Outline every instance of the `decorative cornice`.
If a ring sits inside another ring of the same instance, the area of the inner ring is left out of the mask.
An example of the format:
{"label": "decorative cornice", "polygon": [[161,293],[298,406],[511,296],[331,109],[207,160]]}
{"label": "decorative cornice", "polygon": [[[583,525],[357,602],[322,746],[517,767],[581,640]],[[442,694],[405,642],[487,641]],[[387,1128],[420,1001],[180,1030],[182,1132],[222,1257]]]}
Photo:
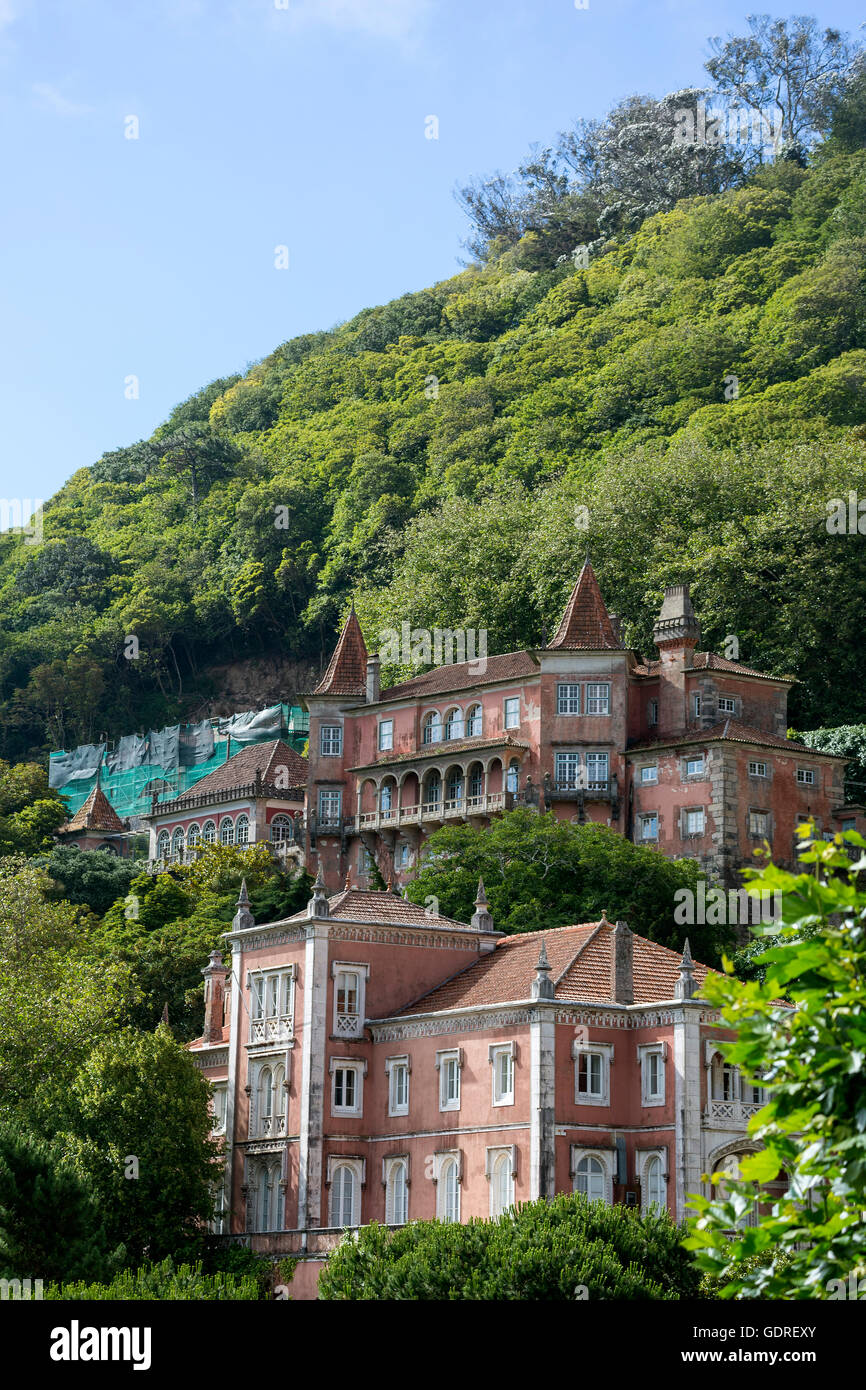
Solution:
{"label": "decorative cornice", "polygon": [[195,1067],[200,1070],[207,1068],[228,1065],[229,1047],[227,1045],[214,1049],[203,1049],[189,1052]]}
{"label": "decorative cornice", "polygon": [[229,931],[223,934],[225,939],[238,943],[243,952],[306,940],[311,931],[306,924],[293,928],[282,927],[277,923],[272,927],[264,926],[246,929],[240,932]]}
{"label": "decorative cornice", "polygon": [[459,1016],[448,1016],[430,1017],[416,1021],[396,1022],[378,1025],[373,1021],[368,1020],[368,1025],[373,1035],[374,1043],[399,1041],[425,1037],[429,1037],[530,1023],[536,1013],[535,1007],[504,1008],[495,1012],[469,1013]]}
{"label": "decorative cornice", "polygon": [[480,934],[469,930],[462,931],[444,928],[425,929],[408,926],[381,927],[342,922],[331,919],[329,937],[334,940],[382,943],[386,944],[469,950],[477,952]]}

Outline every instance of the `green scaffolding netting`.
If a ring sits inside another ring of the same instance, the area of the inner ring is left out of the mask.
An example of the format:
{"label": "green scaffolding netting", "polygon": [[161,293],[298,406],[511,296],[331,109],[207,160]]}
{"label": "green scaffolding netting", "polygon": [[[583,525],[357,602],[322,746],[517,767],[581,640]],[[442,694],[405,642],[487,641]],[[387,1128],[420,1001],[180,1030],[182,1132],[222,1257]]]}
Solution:
{"label": "green scaffolding netting", "polygon": [[300,753],[309,733],[309,714],[299,707],[281,703],[268,708],[195,723],[171,726],[142,735],[124,735],[111,747],[104,743],[80,745],[71,751],[60,750],[49,754],[49,785],[66,798],[70,817],[79,809],[95,786],[98,773],[101,788],[121,819],[149,814],[154,794],[162,801],[185,792],[246,745],[281,738]]}

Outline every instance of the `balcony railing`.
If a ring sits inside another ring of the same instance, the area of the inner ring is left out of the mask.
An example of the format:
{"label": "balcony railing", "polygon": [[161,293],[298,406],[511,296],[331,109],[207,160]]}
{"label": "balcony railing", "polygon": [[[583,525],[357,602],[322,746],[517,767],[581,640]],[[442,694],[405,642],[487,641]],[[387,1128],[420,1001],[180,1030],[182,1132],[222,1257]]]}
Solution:
{"label": "balcony railing", "polygon": [[460,797],[433,801],[396,808],[359,813],[355,820],[355,831],[374,830],[382,828],[393,828],[426,822],[440,822],[445,819],[462,818],[466,816],[494,814],[518,799],[513,793],[498,792],[469,797]]}
{"label": "balcony railing", "polygon": [[765,1101],[753,1102],[745,1102],[737,1100],[723,1100],[711,1099],[708,1103],[705,1115],[708,1124],[727,1127],[731,1125],[746,1127],[748,1120],[764,1106]]}
{"label": "balcony railing", "polygon": [[250,1023],[250,1044],[258,1044],[285,1041],[291,1038],[293,1034],[293,1018],[291,1014],[262,1018],[252,1019]]}

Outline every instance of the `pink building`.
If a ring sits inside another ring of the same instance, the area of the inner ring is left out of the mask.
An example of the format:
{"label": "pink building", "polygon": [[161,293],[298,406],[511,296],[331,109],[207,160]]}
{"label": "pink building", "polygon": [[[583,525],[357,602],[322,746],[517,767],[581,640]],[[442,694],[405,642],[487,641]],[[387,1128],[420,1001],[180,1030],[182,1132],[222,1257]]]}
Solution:
{"label": "pink building", "polygon": [[650,661],[624,647],[589,562],[585,563],[552,642],[533,649],[444,664],[389,689],[380,690],[378,656],[369,656],[354,610],[347,621],[324,677],[306,703],[310,713],[307,867],[321,867],[330,893],[347,883],[366,885],[374,861],[386,883],[403,884],[414,876],[432,831],[457,819],[483,825],[505,808],[524,804],[575,821],[598,821],[670,857],[695,858],[726,887],[740,886],[739,869],[767,839],[777,863],[793,865],[797,823],[811,816],[825,833],[866,824],[861,808],[842,808],[845,759],[817,752],[786,738],[788,680],[697,649],[701,630],[685,584],[669,587],[653,630],[658,658]]}
{"label": "pink building", "polygon": [[197,1064],[214,1085],[214,1129],[225,1137],[226,1166],[220,1230],[270,1255],[292,1254],[300,1260],[291,1296],[314,1298],[319,1271],[344,1230],[374,1220],[397,1225],[419,1217],[456,1220],[497,1215],[516,1202],[576,1189],[599,1201],[663,1207],[682,1218],[688,1193],[701,1190],[701,1173],[736,1164],[738,1155],[752,1151],[745,1124],[762,1100],[720,1057],[713,1011],[693,997],[707,969],[632,933],[625,923],[596,922],[508,937],[495,930],[481,884],[470,924],[436,916],[392,893],[348,889],[327,897],[320,873],[307,911],[275,923],[255,924],[244,888],[228,939],[232,953],[230,973],[216,951],[204,971],[206,1015],[203,1037],[189,1046]]}

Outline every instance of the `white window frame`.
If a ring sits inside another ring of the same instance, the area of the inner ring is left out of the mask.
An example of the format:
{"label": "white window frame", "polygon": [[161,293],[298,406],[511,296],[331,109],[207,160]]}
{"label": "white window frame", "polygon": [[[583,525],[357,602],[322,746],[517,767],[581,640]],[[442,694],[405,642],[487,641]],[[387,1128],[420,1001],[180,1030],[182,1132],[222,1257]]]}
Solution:
{"label": "white window frame", "polygon": [[[326,1185],[329,1190],[329,1225],[335,1229],[355,1228],[361,1224],[363,1191],[366,1180],[366,1160],[360,1156],[335,1154],[328,1155],[326,1170]],[[345,1225],[335,1222],[334,1200],[335,1194],[333,1185],[335,1176],[340,1167],[348,1168],[354,1176],[352,1221]]]}
{"label": "white window frame", "polygon": [[[433,1156],[433,1180],[436,1185],[436,1218],[441,1221],[452,1220],[459,1222],[461,1214],[461,1188],[463,1173],[462,1151],[458,1149],[438,1150]],[[443,1171],[450,1160],[456,1164],[456,1212],[450,1218],[447,1211],[447,1200],[445,1184],[443,1180]]]}
{"label": "white window frame", "polygon": [[[610,754],[606,751],[588,750],[586,754],[586,780],[585,785],[588,790],[598,789],[605,790],[610,786]],[[590,767],[598,767],[600,764],[604,769],[604,777],[591,774]]]}
{"label": "white window frame", "polygon": [[227,1103],[227,1093],[228,1081],[212,1081],[212,1107],[211,1111],[213,1121],[211,1129],[211,1134],[218,1135],[226,1133]]}
{"label": "white window frame", "polygon": [[[639,826],[638,844],[653,843],[657,843],[659,838],[659,819],[658,812],[654,811],[640,812],[638,816]],[[655,823],[655,834],[645,834],[645,824],[651,821]]]}
{"label": "white window frame", "polygon": [[378,750],[384,752],[393,751],[394,741],[394,721],[392,717],[387,719],[381,719],[378,724],[377,742]]}
{"label": "white window frame", "polygon": [[[250,997],[249,1014],[249,1041],[251,1045],[270,1043],[291,1039],[294,1033],[295,989],[298,965],[292,964],[286,967],[254,969],[247,970],[246,982]],[[275,1011],[269,1008],[274,996],[273,984],[275,980],[277,984]]]}
{"label": "white window frame", "polygon": [[636,1175],[640,1186],[641,1202],[641,1211],[645,1214],[651,1210],[651,1205],[648,1199],[647,1174],[650,1164],[654,1161],[658,1161],[661,1171],[661,1187],[662,1199],[659,1206],[659,1210],[667,1210],[667,1184],[669,1180],[667,1150],[662,1147],[643,1150],[638,1149],[636,1156]]}
{"label": "white window frame", "polygon": [[[517,1176],[517,1145],[487,1147],[486,1151],[485,1164],[485,1173],[489,1186],[489,1219],[497,1219],[515,1204],[515,1180]],[[508,1165],[509,1189],[509,1199],[503,1206],[499,1202],[496,1187],[496,1174],[500,1161],[504,1161]]]}
{"label": "white window frame", "polygon": [[202,835],[202,844],[215,844],[217,841],[217,829],[215,820],[209,819],[203,824]]}
{"label": "white window frame", "polygon": [[[367,1070],[367,1063],[365,1059],[337,1057],[333,1056],[329,1059],[329,1074],[331,1078],[331,1116],[363,1116],[363,1083]],[[337,1075],[339,1071],[355,1073],[355,1103],[351,1106],[337,1103],[336,1095],[337,1087]]]}
{"label": "white window frame", "polygon": [[[366,984],[370,969],[369,963],[363,962],[339,961],[334,960],[331,965],[331,977],[333,981],[332,1020],[332,1036],[342,1038],[361,1038],[364,1032]],[[340,974],[353,974],[357,975],[357,1013],[338,1013],[339,995],[339,978]]]}
{"label": "white window frame", "polygon": [[226,815],[221,818],[219,826],[219,844],[231,846],[235,844],[235,822],[234,817],[230,815]]}
{"label": "white window frame", "polygon": [[653,763],[640,766],[639,781],[641,785],[656,785],[658,782],[658,763]]}
{"label": "white window frame", "polygon": [[736,714],[736,707],[737,703],[735,697],[720,694],[717,698],[717,708],[719,713],[731,715]]}
{"label": "white window frame", "polygon": [[[466,737],[481,737],[483,734],[483,706],[477,702],[467,708],[465,725],[466,731]],[[478,727],[475,731],[475,725],[477,721]]]}
{"label": "white window frame", "polygon": [[[769,838],[771,831],[771,816],[768,810],[753,808],[749,808],[747,813],[748,819],[748,832],[750,837],[762,838]],[[762,817],[764,823],[763,828],[753,828],[753,818]]]}
{"label": "white window frame", "polygon": [[[339,825],[342,818],[342,788],[320,788],[317,801],[318,820],[320,824],[333,825]],[[332,804],[336,801],[336,816],[330,813],[326,816],[323,809],[325,804]]]}
{"label": "white window frame", "polygon": [[[638,1044],[637,1055],[641,1073],[641,1102],[643,1107],[661,1106],[665,1104],[666,1096],[666,1078],[667,1044],[661,1043]],[[660,1087],[655,1092],[651,1089],[652,1069],[651,1058],[657,1058],[657,1078]]]}
{"label": "white window frame", "polygon": [[587,682],[584,693],[584,711],[586,716],[604,717],[610,715],[611,693],[611,687],[610,682]]}
{"label": "white window frame", "polygon": [[[702,754],[693,756],[685,756],[683,768],[683,778],[686,779],[704,778],[706,771],[706,756]],[[695,769],[692,765],[701,764]]]}
{"label": "white window frame", "polygon": [[443,738],[443,725],[441,713],[437,710],[427,710],[424,715],[422,721],[422,745],[428,745],[441,742]]}
{"label": "white window frame", "polygon": [[[492,1105],[497,1107],[514,1105],[515,1099],[516,1059],[517,1051],[515,1040],[502,1043],[489,1045],[488,1052],[492,1075]],[[498,1084],[499,1076],[499,1060],[504,1057],[509,1059],[510,1065],[509,1070],[510,1088],[500,1093]]]}
{"label": "white window frame", "polygon": [[613,1197],[614,1157],[612,1153],[603,1149],[588,1148],[581,1145],[571,1144],[570,1149],[570,1175],[572,1182],[572,1191],[577,1192],[578,1167],[584,1159],[594,1159],[599,1163],[602,1169],[604,1188],[604,1193],[601,1199],[607,1205],[612,1205]]}
{"label": "white window frame", "polygon": [[320,729],[320,756],[327,757],[337,757],[342,756],[343,746],[343,729],[342,725],[321,724]]}
{"label": "white window frame", "polygon": [[[685,839],[698,838],[706,834],[706,807],[682,808],[682,822],[681,837]],[[701,820],[701,824],[700,829],[689,829],[689,816],[700,816]]]}
{"label": "white window frame", "polygon": [[692,697],[693,718],[699,718],[701,715],[702,702],[700,693],[694,693]]}
{"label": "white window frame", "polygon": [[[408,1054],[389,1057],[385,1059],[385,1071],[388,1078],[388,1116],[400,1116],[409,1114],[410,1096],[411,1060]],[[396,1077],[401,1069],[405,1069],[406,1079],[406,1099],[401,1103],[396,1100]]]}
{"label": "white window frame", "polygon": [[[435,1064],[436,1068],[439,1073],[439,1112],[460,1111],[462,1086],[463,1048],[437,1050]],[[456,1064],[457,1092],[456,1099],[447,1095],[447,1079],[450,1073],[451,1064]]]}
{"label": "white window frame", "polygon": [[[408,1153],[389,1155],[383,1158],[383,1175],[382,1180],[385,1191],[385,1225],[402,1225],[407,1223],[409,1218],[410,1157]],[[394,1179],[396,1171],[401,1165],[405,1170],[405,1214],[395,1220],[394,1203]]]}
{"label": "white window frame", "polygon": [[[572,1056],[574,1063],[574,1100],[576,1105],[584,1106],[605,1107],[610,1105],[610,1072],[614,1057],[614,1044],[599,1042],[583,1042],[575,1041],[572,1045]],[[601,1088],[598,1094],[582,1094],[579,1090],[579,1058],[586,1054],[599,1054],[601,1058],[601,1072],[600,1076]]]}
{"label": "white window frame", "polygon": [[[503,729],[519,728],[521,723],[520,714],[520,695],[507,697],[503,699]],[[517,705],[516,718],[512,718],[513,711],[510,707]]]}
{"label": "white window frame", "polygon": [[749,761],[748,770],[749,776],[757,777],[765,779],[769,777],[769,770],[767,762],[758,760]]}
{"label": "white window frame", "polygon": [[798,766],[796,770],[796,779],[797,785],[808,786],[817,786],[816,769],[811,767],[800,767]]}
{"label": "white window frame", "polygon": [[[581,687],[579,683],[565,682],[557,682],[557,716],[576,716],[581,714],[582,703],[581,698]],[[569,707],[574,704],[574,708]]]}

